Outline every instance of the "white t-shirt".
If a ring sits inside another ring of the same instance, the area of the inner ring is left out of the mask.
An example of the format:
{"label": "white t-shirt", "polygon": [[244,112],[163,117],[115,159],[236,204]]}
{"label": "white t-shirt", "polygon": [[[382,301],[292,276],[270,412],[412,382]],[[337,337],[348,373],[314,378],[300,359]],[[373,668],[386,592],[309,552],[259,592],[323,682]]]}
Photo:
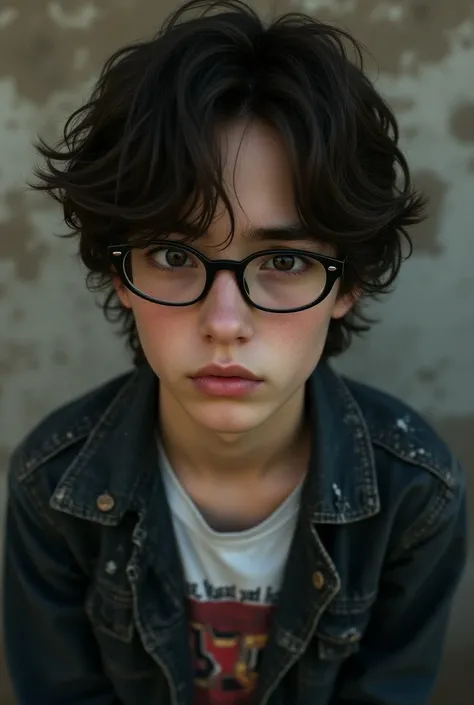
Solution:
{"label": "white t-shirt", "polygon": [[255,687],[259,660],[267,639],[270,617],[277,600],[287,556],[294,532],[300,503],[301,483],[267,519],[253,528],[241,532],[219,533],[210,527],[176,477],[161,447],[160,458],[166,492],[185,575],[195,690],[194,705],[242,705],[248,702]]}

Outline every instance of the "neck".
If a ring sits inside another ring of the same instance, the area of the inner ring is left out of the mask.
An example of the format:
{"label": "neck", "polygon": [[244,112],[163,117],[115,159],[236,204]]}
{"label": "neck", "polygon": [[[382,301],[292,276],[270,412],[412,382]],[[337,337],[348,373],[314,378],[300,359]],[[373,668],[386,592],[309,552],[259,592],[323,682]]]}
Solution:
{"label": "neck", "polygon": [[309,434],[304,411],[304,397],[305,391],[303,387],[263,424],[251,431],[239,434],[220,434],[204,428],[191,418],[165,389],[160,389],[160,428],[162,441],[168,457],[173,467],[182,468],[185,473],[223,481],[231,481],[238,478],[241,482],[264,477],[274,473],[286,472],[289,466],[294,467],[304,465],[309,453]]}

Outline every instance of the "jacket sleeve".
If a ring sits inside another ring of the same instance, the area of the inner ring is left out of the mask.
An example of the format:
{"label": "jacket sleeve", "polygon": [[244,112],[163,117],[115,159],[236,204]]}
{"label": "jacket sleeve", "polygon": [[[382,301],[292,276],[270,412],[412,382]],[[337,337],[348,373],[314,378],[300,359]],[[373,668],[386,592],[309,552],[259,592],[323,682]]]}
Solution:
{"label": "jacket sleeve", "polygon": [[380,581],[380,592],[374,607],[368,629],[361,642],[360,649],[343,667],[331,705],[424,705],[428,705],[441,661],[452,599],[461,577],[466,558],[467,521],[465,479],[459,466],[451,475],[452,483],[449,489],[439,481],[437,488],[427,500],[422,512],[405,532],[394,551],[388,556]]}
{"label": "jacket sleeve", "polygon": [[114,693],[112,685],[102,670],[100,655],[84,610],[84,604],[87,581],[76,563],[62,535],[56,530],[40,507],[34,491],[27,479],[20,483],[15,474],[19,462],[18,455],[13,460],[10,474],[5,537],[3,581],[4,635],[7,666],[18,705],[120,705]]}

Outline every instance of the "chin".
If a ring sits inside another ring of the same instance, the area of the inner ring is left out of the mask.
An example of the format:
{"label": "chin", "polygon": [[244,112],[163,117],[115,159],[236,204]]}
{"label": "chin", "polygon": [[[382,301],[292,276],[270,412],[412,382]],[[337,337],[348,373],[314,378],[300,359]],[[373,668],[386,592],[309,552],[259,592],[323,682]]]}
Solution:
{"label": "chin", "polygon": [[234,401],[234,402],[221,401],[213,404],[214,408],[207,408],[193,409],[191,414],[194,419],[199,425],[208,430],[223,436],[227,435],[232,436],[252,431],[263,424],[268,419],[268,414],[262,413],[262,409],[251,409],[244,404],[240,405]]}

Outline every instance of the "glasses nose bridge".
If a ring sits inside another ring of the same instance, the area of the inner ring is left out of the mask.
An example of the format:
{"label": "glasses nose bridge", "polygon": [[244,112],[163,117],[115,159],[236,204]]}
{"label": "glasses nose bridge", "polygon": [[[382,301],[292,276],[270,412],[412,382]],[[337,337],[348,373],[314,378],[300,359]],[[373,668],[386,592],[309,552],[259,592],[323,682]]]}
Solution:
{"label": "glasses nose bridge", "polygon": [[213,286],[217,275],[221,271],[230,271],[234,276],[235,282],[241,296],[247,304],[251,303],[248,298],[250,294],[249,288],[245,278],[244,273],[249,260],[210,260],[206,259],[205,263],[208,281],[207,289],[208,293]]}
{"label": "glasses nose bridge", "polygon": [[214,274],[214,275],[220,271],[230,271],[238,277],[242,273],[245,268],[246,264],[246,260],[230,260],[224,259],[222,260],[207,260],[206,263],[207,268],[211,270]]}
{"label": "glasses nose bridge", "polygon": [[205,266],[208,274],[209,288],[213,285],[217,274],[221,271],[229,271],[234,275],[237,285],[241,290],[241,284],[244,279],[243,274],[247,264],[245,260],[212,260],[205,260]]}

